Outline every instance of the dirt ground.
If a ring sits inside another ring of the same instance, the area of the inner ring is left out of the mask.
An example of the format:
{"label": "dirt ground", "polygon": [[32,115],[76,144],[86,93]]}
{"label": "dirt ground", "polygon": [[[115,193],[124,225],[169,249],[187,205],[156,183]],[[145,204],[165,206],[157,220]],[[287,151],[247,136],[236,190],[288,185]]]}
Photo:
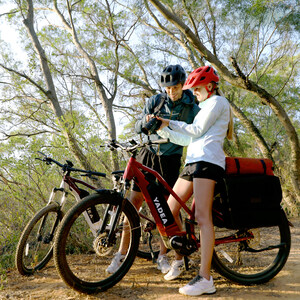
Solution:
{"label": "dirt ground", "polygon": [[[0,281],[0,299],[55,299],[66,300],[84,299],[88,300],[93,299],[107,299],[111,300],[122,299],[138,300],[139,299],[155,299],[174,300],[187,299],[192,297],[181,296],[178,292],[179,287],[186,284],[195,274],[195,270],[187,271],[177,280],[169,282],[165,281],[162,275],[151,262],[137,258],[129,272],[122,281],[112,288],[105,292],[94,295],[89,295],[81,294],[67,287],[62,281],[58,275],[52,262],[43,270],[31,277],[24,277],[20,275],[14,270],[10,270]],[[202,299],[252,299],[255,297],[260,300],[265,299],[300,299],[300,221],[293,218],[292,223],[296,226],[291,228],[292,236],[292,246],[289,258],[283,270],[273,279],[266,284],[253,286],[246,286],[235,284],[215,273],[213,275],[217,289],[217,293],[212,295],[198,297]]]}

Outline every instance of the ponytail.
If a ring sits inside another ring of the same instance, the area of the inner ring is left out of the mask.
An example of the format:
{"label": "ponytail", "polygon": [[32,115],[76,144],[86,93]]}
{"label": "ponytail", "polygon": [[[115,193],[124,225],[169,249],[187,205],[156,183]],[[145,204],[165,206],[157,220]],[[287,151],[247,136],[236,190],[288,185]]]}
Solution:
{"label": "ponytail", "polygon": [[228,125],[227,135],[227,139],[232,140],[233,138],[233,129],[234,131],[233,122],[233,115],[231,107],[230,108],[230,119]]}
{"label": "ponytail", "polygon": [[[227,135],[227,139],[232,140],[233,138],[233,133],[234,129],[233,124],[233,115],[231,107],[230,108],[230,119],[228,125]],[[222,96],[222,97],[226,98],[222,91],[220,90],[218,86],[216,88],[216,95]]]}

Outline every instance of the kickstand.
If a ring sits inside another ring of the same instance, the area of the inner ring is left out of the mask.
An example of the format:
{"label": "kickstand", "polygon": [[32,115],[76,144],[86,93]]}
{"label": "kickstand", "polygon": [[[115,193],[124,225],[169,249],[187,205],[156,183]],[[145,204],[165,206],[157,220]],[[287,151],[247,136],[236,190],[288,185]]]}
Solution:
{"label": "kickstand", "polygon": [[184,256],[184,262],[185,268],[188,272],[189,268],[189,258],[186,256]]}
{"label": "kickstand", "polygon": [[153,235],[151,231],[148,232],[149,237],[148,238],[148,242],[149,246],[152,259],[152,262],[155,263],[156,263],[156,260],[154,252],[153,253],[152,243],[151,243]]}

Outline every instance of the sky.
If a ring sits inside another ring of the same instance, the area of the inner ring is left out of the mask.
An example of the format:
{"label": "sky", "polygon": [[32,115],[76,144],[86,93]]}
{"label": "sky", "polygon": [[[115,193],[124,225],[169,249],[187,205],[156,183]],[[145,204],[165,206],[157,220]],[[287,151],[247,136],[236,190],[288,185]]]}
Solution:
{"label": "sky", "polygon": [[14,30],[13,26],[9,25],[6,20],[6,16],[2,15],[5,13],[10,11],[14,6],[13,4],[0,4],[0,44],[2,40],[9,44],[11,48],[17,57],[22,57],[26,58],[23,51],[18,43],[18,37],[19,39],[18,33]]}

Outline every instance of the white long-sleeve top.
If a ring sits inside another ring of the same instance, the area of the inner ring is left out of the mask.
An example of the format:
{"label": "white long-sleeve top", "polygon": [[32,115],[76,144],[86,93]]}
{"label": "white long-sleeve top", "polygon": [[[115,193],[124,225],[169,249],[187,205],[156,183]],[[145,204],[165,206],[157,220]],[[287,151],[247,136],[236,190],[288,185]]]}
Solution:
{"label": "white long-sleeve top", "polygon": [[220,166],[225,169],[225,155],[223,149],[224,140],[227,134],[228,126],[230,119],[230,106],[226,98],[215,95],[200,103],[199,106],[201,109],[196,116],[192,124],[188,124],[184,122],[171,120],[168,126],[156,132],[163,138],[169,138],[171,142],[184,146],[188,146],[185,164],[201,161],[209,162]]}

